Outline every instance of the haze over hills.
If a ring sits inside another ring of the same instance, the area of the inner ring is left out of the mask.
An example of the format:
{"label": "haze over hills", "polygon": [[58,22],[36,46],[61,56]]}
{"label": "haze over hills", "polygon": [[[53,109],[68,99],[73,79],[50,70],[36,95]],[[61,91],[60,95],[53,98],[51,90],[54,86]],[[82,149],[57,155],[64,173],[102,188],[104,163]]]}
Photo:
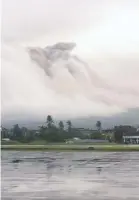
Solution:
{"label": "haze over hills", "polygon": [[[126,112],[107,117],[101,116],[94,116],[90,117],[78,118],[71,119],[73,126],[73,127],[84,128],[95,128],[96,121],[99,120],[102,122],[102,125],[104,129],[107,128],[111,128],[116,125],[129,125],[138,126],[139,124],[139,108],[132,108],[134,109],[130,109]],[[36,120],[32,118],[28,118],[28,119],[22,121],[18,120],[2,121],[2,125],[6,127],[10,127],[17,123],[21,126],[25,126],[29,128],[34,128],[35,130],[39,126],[43,124],[44,124],[46,119],[43,120],[45,121],[37,120]],[[62,119],[55,118],[55,123]],[[66,123],[66,120],[63,118],[62,120]]]}
{"label": "haze over hills", "polygon": [[100,120],[102,123],[103,128],[110,128],[116,125],[131,125],[138,126],[139,124],[139,108],[133,108],[135,109],[130,109],[126,112],[125,112],[111,116],[107,117],[101,117],[103,116],[98,117],[94,116],[96,117],[91,117],[79,119],[75,119],[74,121],[74,125],[75,123],[78,128],[78,126],[80,127],[91,128],[95,127],[95,124],[97,120]]}

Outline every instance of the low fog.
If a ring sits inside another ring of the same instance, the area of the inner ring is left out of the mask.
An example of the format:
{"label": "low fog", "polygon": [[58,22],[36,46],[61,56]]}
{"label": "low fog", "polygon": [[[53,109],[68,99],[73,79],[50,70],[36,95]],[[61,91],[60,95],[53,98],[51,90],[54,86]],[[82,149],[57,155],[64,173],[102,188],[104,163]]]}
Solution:
{"label": "low fog", "polygon": [[13,120],[21,121],[27,119],[35,120],[39,119],[44,120],[47,115],[51,114],[56,117],[73,118],[91,116],[110,116],[127,110],[131,108],[139,107],[139,24],[139,4],[135,1],[120,1],[120,4],[115,1],[92,1],[88,0],[79,2],[78,0],[68,2],[60,0],[58,5],[53,1],[42,0],[38,1],[5,0],[3,3],[2,26],[2,119],[7,122]]}

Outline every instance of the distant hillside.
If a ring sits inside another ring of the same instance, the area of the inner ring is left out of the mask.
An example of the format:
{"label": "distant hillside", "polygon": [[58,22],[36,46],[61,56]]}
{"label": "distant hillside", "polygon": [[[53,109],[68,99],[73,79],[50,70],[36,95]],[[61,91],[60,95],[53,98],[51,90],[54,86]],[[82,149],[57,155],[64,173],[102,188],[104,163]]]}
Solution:
{"label": "distant hillside", "polygon": [[95,116],[93,117],[77,119],[73,120],[73,124],[78,127],[92,128],[95,127],[95,124],[97,120],[100,120],[102,123],[103,128],[107,128],[112,127],[115,125],[125,124],[134,125],[136,126],[139,125],[139,108],[133,108],[135,109],[130,109],[126,112],[125,112],[108,117],[104,117],[100,116],[101,117],[95,117]]}
{"label": "distant hillside", "polygon": [[[135,109],[130,109],[126,112],[125,112],[108,117],[104,117],[100,116],[98,117],[94,116],[90,117],[74,119],[71,120],[74,127],[89,128],[94,128],[96,123],[96,121],[100,120],[102,123],[103,128],[110,128],[114,126],[115,125],[125,124],[138,126],[139,124],[139,108],[133,108]],[[44,124],[44,121],[42,121],[39,119],[31,119],[31,116],[30,118],[23,121],[18,120],[18,121],[13,120],[11,121],[10,122],[2,119],[2,125],[6,127],[10,127],[17,123],[22,126],[25,126],[29,128],[36,128],[41,125]],[[64,122],[66,121],[64,120],[63,120]]]}

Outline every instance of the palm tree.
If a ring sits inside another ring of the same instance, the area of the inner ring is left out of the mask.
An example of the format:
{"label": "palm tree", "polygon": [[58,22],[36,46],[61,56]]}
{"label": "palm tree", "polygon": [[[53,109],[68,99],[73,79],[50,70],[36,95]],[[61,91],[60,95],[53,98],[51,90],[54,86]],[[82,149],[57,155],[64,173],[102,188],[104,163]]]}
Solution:
{"label": "palm tree", "polygon": [[71,132],[72,124],[70,120],[67,121],[68,128],[68,132]]}
{"label": "palm tree", "polygon": [[53,120],[51,115],[48,115],[47,117],[47,121],[46,121],[48,129],[49,127],[50,129],[53,125]]}
{"label": "palm tree", "polygon": [[19,139],[22,135],[22,132],[18,124],[15,124],[13,128],[13,133],[14,137]]}
{"label": "palm tree", "polygon": [[64,129],[64,125],[62,121],[60,121],[59,124],[59,128],[62,132]]}
{"label": "palm tree", "polygon": [[97,121],[96,124],[96,126],[99,132],[101,131],[101,125],[102,127],[101,121]]}

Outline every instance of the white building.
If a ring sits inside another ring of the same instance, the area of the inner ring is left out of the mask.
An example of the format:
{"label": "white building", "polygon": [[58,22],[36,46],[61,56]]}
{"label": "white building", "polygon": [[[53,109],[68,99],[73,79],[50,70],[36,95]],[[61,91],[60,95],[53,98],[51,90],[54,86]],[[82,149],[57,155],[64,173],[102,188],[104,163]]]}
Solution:
{"label": "white building", "polygon": [[10,139],[8,138],[3,138],[2,141],[10,141]]}
{"label": "white building", "polygon": [[127,136],[123,136],[124,143],[138,144],[139,144],[139,135],[131,135]]}
{"label": "white building", "polygon": [[131,131],[129,129],[129,132],[123,136],[123,139],[124,143],[137,144],[139,144],[139,128],[136,129]]}

